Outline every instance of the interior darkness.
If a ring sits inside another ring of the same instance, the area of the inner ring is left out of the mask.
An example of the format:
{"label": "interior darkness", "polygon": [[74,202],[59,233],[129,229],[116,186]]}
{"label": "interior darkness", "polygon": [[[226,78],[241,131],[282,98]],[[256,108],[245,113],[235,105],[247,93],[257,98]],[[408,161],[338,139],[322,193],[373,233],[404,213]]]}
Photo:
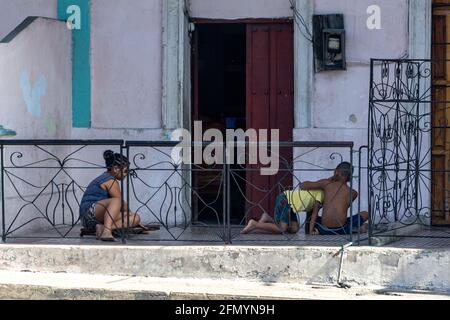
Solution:
{"label": "interior darkness", "polygon": [[[198,119],[203,122],[203,130],[210,128],[217,128],[225,135],[225,129],[246,129],[246,24],[198,24],[196,28],[198,33]],[[220,178],[217,180],[217,172],[210,173],[202,172],[198,177],[198,188],[201,198],[218,212],[222,222],[223,202],[222,196],[217,197],[220,185]],[[245,179],[237,179],[240,185],[238,186],[232,177],[230,190],[231,194],[231,223],[239,223],[244,216],[245,204],[241,190],[245,195]],[[214,212],[199,201],[198,206],[199,215],[198,220],[209,224],[217,222],[217,218]],[[245,178],[245,172],[240,175]],[[202,188],[207,183],[208,187]]]}

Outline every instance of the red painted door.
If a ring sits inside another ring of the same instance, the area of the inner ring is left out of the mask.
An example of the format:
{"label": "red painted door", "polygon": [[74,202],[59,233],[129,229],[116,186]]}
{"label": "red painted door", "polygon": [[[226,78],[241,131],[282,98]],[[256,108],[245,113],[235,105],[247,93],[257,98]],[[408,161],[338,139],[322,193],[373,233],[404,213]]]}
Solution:
{"label": "red painted door", "polygon": [[[291,23],[283,23],[281,24],[248,24],[247,29],[247,98],[246,107],[247,129],[279,129],[280,141],[292,141],[294,121],[294,102],[293,27]],[[247,172],[247,185],[246,189],[247,203],[247,219],[254,218],[258,219],[264,211],[273,216],[273,209],[276,196],[283,190],[292,186],[292,176],[285,171],[281,171],[277,174],[272,176],[262,176],[258,169],[259,165],[250,165],[248,167],[256,171]],[[280,148],[280,169],[285,169],[292,164],[292,148]]]}

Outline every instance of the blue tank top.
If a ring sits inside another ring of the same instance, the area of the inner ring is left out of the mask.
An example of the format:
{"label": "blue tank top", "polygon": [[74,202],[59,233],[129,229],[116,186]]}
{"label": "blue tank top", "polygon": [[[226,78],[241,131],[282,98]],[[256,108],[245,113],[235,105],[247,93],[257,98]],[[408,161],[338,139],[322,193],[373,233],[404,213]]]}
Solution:
{"label": "blue tank top", "polygon": [[108,172],[106,172],[94,179],[88,186],[82,198],[80,205],[80,216],[83,216],[89,209],[93,204],[99,201],[110,198],[109,192],[101,187],[102,184],[110,180],[112,180],[115,178]]}

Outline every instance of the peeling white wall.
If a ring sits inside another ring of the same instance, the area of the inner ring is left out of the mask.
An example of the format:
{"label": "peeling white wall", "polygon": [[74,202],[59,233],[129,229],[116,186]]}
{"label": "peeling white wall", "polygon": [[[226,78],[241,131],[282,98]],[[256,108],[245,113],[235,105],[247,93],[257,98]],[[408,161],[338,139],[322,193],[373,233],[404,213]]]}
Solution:
{"label": "peeling white wall", "polygon": [[72,76],[71,63],[71,34],[63,22],[50,19],[37,19],[9,43],[0,43],[0,69],[3,75],[0,79],[0,103],[2,110],[0,114],[0,123],[17,132],[17,139],[53,139],[70,136],[71,118],[71,80]]}
{"label": "peeling white wall", "polygon": [[162,0],[115,0],[112,6],[111,0],[96,0],[91,2],[91,40],[92,116],[92,128],[161,128],[162,74]]}
{"label": "peeling white wall", "polygon": [[190,0],[191,6],[191,16],[198,18],[221,19],[261,18],[271,18],[288,17],[292,16],[292,12],[290,2],[289,0],[226,0]]}
{"label": "peeling white wall", "polygon": [[[348,129],[367,129],[368,96],[370,71],[369,64],[370,58],[398,58],[407,54],[408,44],[408,0],[360,0],[354,1],[314,0],[314,14],[329,14],[340,13],[344,15],[346,36],[347,71],[330,71],[313,74],[312,97],[312,103],[311,107],[313,117],[312,128],[333,129],[335,139],[340,140],[349,134],[343,132]],[[260,18],[292,17],[291,5],[289,0],[262,1],[258,0],[241,1],[235,0],[228,1],[212,0],[190,0],[192,17],[219,19]],[[366,27],[369,16],[366,9],[372,5],[378,5],[381,10],[381,30],[370,30]],[[296,57],[301,63],[313,63],[310,61],[302,61],[302,57]],[[335,129],[344,129],[341,137],[341,131]]]}
{"label": "peeling white wall", "polygon": [[[314,0],[314,14],[329,14],[340,13],[344,14],[346,42],[347,71],[329,71],[314,73],[311,104],[312,116],[312,127],[294,130],[294,139],[309,141],[353,141],[355,145],[354,150],[358,150],[360,146],[367,145],[370,69],[370,58],[397,58],[404,57],[408,52],[409,41],[408,28],[408,19],[409,13],[408,0],[368,0],[348,1]],[[361,210],[367,210],[368,203],[367,190],[367,172],[364,168],[358,177],[358,154],[354,153],[353,160],[355,167],[353,187],[356,189],[361,178]],[[368,15],[367,8],[372,5],[379,5],[381,12],[381,29],[369,30],[367,26]],[[366,150],[363,150],[362,167],[367,166]],[[320,162],[320,158],[329,156],[324,153],[313,160]],[[344,160],[350,161],[347,154]],[[356,212],[356,201],[353,212]]]}
{"label": "peeling white wall", "polygon": [[[346,36],[347,59],[351,61],[357,60],[366,60],[371,58],[398,57],[403,55],[408,47],[408,0],[346,0],[342,1],[324,0],[314,0],[314,14],[322,14],[343,13],[345,22]],[[368,30],[367,26],[367,20],[370,16],[367,12],[367,8],[373,5],[379,6],[381,15],[381,29]]]}
{"label": "peeling white wall", "polygon": [[[71,80],[72,76],[71,51],[71,34],[64,23],[56,20],[40,18],[32,23],[8,43],[0,43],[0,104],[1,108],[0,123],[17,132],[16,139],[57,139],[70,136],[71,128]],[[45,212],[45,203],[53,192],[50,188],[44,188],[55,174],[57,170],[37,169],[28,168],[24,169],[16,169],[10,168],[5,176],[5,198],[7,202],[6,219],[7,226],[13,224],[12,230],[29,220],[30,218],[43,217],[42,213]],[[19,166],[29,165],[36,162],[43,166],[55,166],[59,165],[50,154],[33,147],[7,147],[5,149],[5,166],[12,167],[11,159]],[[50,227],[43,219],[36,221],[20,230],[22,234],[31,228]],[[65,153],[57,154],[54,147],[43,147],[50,152],[61,156]],[[40,192],[43,194],[37,201],[28,203]],[[68,178],[60,175],[56,182],[61,183]],[[17,220],[13,223],[14,217],[18,214]]]}
{"label": "peeling white wall", "polygon": [[36,16],[52,18],[57,18],[57,0],[0,0],[0,40],[4,38],[8,34],[28,16]]}
{"label": "peeling white wall", "polygon": [[[315,73],[312,102],[313,128],[330,128],[337,132],[338,128],[346,129],[367,128],[370,69],[369,58],[399,58],[407,54],[408,46],[408,0],[369,0],[347,1],[315,0],[314,14],[343,13],[346,33],[346,47],[347,71],[330,71]],[[381,10],[381,30],[368,30],[367,25],[367,20],[369,16],[366,11],[370,5],[378,5]]]}

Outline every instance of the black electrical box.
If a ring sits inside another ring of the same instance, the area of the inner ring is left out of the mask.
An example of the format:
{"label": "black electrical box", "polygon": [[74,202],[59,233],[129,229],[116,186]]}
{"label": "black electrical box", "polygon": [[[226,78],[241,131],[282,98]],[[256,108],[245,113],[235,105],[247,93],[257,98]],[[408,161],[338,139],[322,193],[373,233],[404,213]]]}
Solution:
{"label": "black electrical box", "polygon": [[313,29],[315,68],[316,72],[331,70],[346,70],[345,40],[344,19],[343,14],[332,14],[328,15],[313,15]]}

